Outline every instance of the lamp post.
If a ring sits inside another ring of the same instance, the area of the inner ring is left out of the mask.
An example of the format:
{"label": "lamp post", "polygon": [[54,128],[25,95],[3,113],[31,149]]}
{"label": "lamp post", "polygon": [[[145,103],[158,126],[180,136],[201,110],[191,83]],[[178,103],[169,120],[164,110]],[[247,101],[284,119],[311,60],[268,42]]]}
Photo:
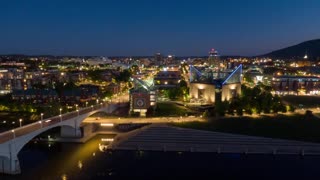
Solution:
{"label": "lamp post", "polygon": [[22,126],[22,119],[21,118],[19,119],[20,127]]}
{"label": "lamp post", "polygon": [[88,102],[86,100],[86,108],[88,106]]}
{"label": "lamp post", "polygon": [[77,135],[77,122],[76,117],[74,121],[75,125],[75,129],[74,127],[75,131],[75,138]]}
{"label": "lamp post", "polygon": [[91,108],[93,112],[93,105],[91,105]]}
{"label": "lamp post", "polygon": [[41,113],[41,122],[43,119],[43,115],[45,114]]}
{"label": "lamp post", "polygon": [[14,128],[11,132],[13,133],[13,138],[15,138],[15,132]]}
{"label": "lamp post", "polygon": [[[75,136],[77,136],[77,118],[74,118],[75,130]],[[77,110],[77,114],[79,117],[79,110],[77,108],[76,112]]]}
{"label": "lamp post", "polygon": [[62,108],[58,109],[60,110],[60,117],[62,113]]}

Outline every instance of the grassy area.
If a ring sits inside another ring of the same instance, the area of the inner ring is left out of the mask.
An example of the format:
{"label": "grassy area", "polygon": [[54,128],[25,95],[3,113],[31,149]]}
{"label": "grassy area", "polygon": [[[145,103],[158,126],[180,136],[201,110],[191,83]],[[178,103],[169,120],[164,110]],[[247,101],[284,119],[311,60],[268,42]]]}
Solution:
{"label": "grassy area", "polygon": [[154,116],[179,116],[192,115],[198,114],[198,112],[193,111],[184,106],[175,104],[176,103],[162,102],[157,104],[157,108],[154,113]]}
{"label": "grassy area", "polygon": [[263,117],[259,118],[241,117],[228,118],[218,119],[212,119],[207,122],[197,122],[177,123],[173,123],[173,125],[180,127],[222,132],[250,135],[257,136],[277,138],[297,140],[304,141],[316,142],[320,143],[320,120],[314,117],[307,117],[303,115],[287,116],[283,115],[279,115],[275,117]]}
{"label": "grassy area", "polygon": [[315,108],[320,106],[320,96],[301,96],[287,95],[287,96],[280,97],[283,101],[288,103],[294,106],[299,107],[299,105],[303,105],[303,108]]}

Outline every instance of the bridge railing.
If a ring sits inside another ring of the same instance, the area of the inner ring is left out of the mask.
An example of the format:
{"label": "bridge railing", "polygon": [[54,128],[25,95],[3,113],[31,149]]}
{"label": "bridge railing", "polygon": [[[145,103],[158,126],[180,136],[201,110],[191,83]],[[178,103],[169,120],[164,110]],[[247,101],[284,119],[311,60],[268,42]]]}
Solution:
{"label": "bridge railing", "polygon": [[97,110],[104,107],[108,107],[110,104],[105,103],[102,103],[89,107],[81,108],[78,110],[55,116],[48,118],[32,123],[10,130],[0,133],[0,144],[8,141],[17,137],[22,136],[31,132],[56,124],[60,122],[65,121],[78,116],[84,114]]}

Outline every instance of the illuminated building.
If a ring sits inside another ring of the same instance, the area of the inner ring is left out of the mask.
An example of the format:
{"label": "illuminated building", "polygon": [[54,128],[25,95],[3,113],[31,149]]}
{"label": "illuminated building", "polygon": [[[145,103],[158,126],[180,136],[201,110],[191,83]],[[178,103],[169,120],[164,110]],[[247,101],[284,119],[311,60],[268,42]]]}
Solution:
{"label": "illuminated building", "polygon": [[156,91],[153,85],[154,84],[149,84],[139,79],[134,79],[136,78],[132,79],[134,83],[134,88],[130,89],[129,99],[130,103],[130,112],[135,113],[139,113],[140,115],[145,117],[147,112],[150,107],[153,108],[157,107],[156,106],[156,103],[157,95]]}
{"label": "illuminated building", "polygon": [[[268,82],[264,82],[266,78],[263,73],[263,70],[260,68],[256,66],[252,66],[248,68],[244,74],[244,75],[246,78],[251,77],[248,79],[253,79],[252,80],[254,84],[258,84],[259,82],[266,83]],[[251,82],[247,79],[244,79],[246,80],[244,81]]]}
{"label": "illuminated building", "polygon": [[173,55],[168,55],[168,58],[167,56],[166,60],[165,64],[169,65],[167,64],[173,64],[175,60],[175,56]]}
{"label": "illuminated building", "polygon": [[209,53],[208,63],[210,67],[215,68],[213,69],[219,70],[220,68],[220,58],[217,51],[215,49],[211,49]]}
{"label": "illuminated building", "polygon": [[272,87],[275,93],[275,94],[284,95],[290,94],[291,95],[319,95],[320,93],[320,78],[315,76],[290,76],[287,75],[283,76],[277,76],[272,79]]}
{"label": "illuminated building", "polygon": [[181,79],[181,75],[180,71],[161,71],[157,73],[154,78],[154,83],[155,87],[160,88],[174,88],[178,87]]}
{"label": "illuminated building", "polygon": [[234,69],[225,69],[227,70],[217,72],[211,68],[200,67],[196,67],[191,65],[190,68],[190,92],[191,102],[199,103],[203,104],[210,103],[214,103],[218,101],[228,101],[233,98],[239,96],[241,92],[242,66],[240,65]]}

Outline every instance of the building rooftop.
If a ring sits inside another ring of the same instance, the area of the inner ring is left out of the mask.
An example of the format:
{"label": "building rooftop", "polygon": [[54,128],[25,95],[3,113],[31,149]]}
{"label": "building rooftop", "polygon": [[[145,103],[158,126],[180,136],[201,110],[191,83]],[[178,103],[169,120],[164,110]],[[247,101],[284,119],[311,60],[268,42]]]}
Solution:
{"label": "building rooftop", "polygon": [[219,85],[228,84],[239,83],[241,82],[242,66],[242,64],[235,69],[228,69],[224,71],[214,71],[209,68],[205,68],[201,67],[199,68],[194,66],[190,66],[190,82],[193,83],[199,83],[212,84]]}

